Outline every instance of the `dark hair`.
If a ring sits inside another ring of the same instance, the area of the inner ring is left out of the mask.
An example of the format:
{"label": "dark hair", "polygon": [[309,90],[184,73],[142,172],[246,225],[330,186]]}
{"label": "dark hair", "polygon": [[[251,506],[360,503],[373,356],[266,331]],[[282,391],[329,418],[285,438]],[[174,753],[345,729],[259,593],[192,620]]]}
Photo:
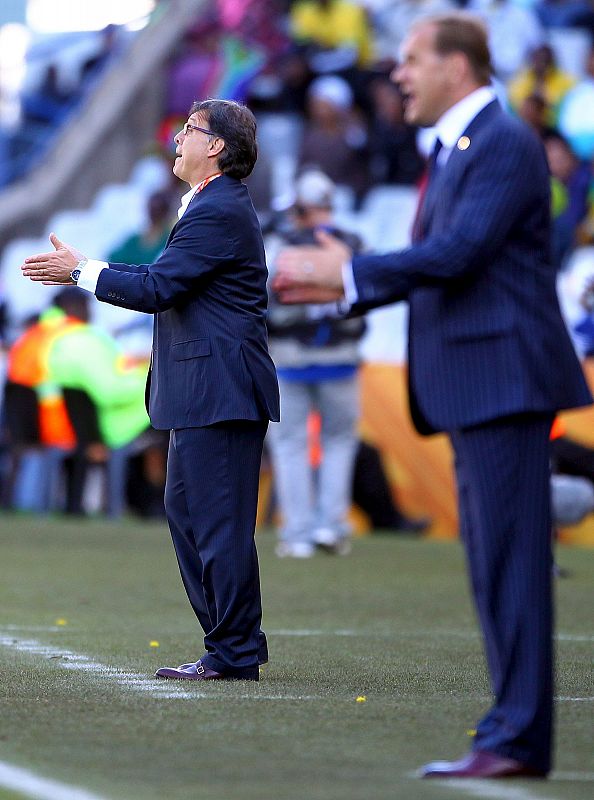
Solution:
{"label": "dark hair", "polygon": [[464,54],[467,58],[476,80],[479,85],[490,85],[493,70],[488,43],[487,31],[480,19],[468,13],[458,12],[421,18],[417,24],[431,23],[436,27],[435,48],[440,55],[447,55],[458,52]]}
{"label": "dark hair", "polygon": [[52,304],[60,309],[69,316],[73,316],[84,321],[89,321],[89,301],[90,297],[89,293],[75,286],[68,286],[58,291],[53,298]]}
{"label": "dark hair", "polygon": [[223,139],[225,145],[218,159],[218,168],[224,173],[232,177],[240,179],[246,178],[252,171],[257,159],[256,122],[254,115],[247,107],[234,101],[215,99],[208,99],[203,101],[195,101],[190,110],[190,115],[198,113],[203,114],[210,130],[216,135]]}

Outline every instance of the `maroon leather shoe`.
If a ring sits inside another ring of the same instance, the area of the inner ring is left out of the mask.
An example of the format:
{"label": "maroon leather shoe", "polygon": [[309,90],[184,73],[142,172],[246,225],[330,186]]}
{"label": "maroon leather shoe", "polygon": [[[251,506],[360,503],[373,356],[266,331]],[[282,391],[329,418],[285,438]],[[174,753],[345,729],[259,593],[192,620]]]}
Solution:
{"label": "maroon leather shoe", "polygon": [[546,774],[516,760],[485,751],[476,751],[468,754],[460,760],[451,762],[445,761],[432,762],[423,766],[419,771],[419,777],[426,778],[486,778],[493,779],[497,778],[518,777],[545,778]]}
{"label": "maroon leather shoe", "polygon": [[[192,667],[196,666],[200,663],[200,659],[198,662],[194,662],[180,665],[177,669],[180,670],[186,670]],[[261,660],[259,656],[258,661],[258,666],[262,666],[268,663],[268,659],[262,660]]]}
{"label": "maroon leather shoe", "polygon": [[200,661],[189,665],[182,665],[178,668],[166,667],[158,669],[155,673],[155,677],[169,679],[200,681],[221,680],[251,680],[258,681],[259,679],[257,666],[254,671],[246,671],[246,675],[231,675],[218,672],[206,666]]}

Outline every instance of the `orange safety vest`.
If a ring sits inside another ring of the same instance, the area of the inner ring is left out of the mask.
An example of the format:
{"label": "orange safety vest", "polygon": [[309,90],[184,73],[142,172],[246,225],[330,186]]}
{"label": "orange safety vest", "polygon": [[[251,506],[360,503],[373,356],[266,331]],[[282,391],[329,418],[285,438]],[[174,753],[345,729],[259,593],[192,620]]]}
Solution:
{"label": "orange safety vest", "polygon": [[8,354],[7,380],[36,389],[38,400],[40,438],[43,445],[71,449],[76,445],[76,437],[68,416],[61,390],[48,382],[48,361],[51,345],[57,336],[74,327],[82,325],[80,320],[60,314],[50,313],[25,331],[23,335],[14,343]]}

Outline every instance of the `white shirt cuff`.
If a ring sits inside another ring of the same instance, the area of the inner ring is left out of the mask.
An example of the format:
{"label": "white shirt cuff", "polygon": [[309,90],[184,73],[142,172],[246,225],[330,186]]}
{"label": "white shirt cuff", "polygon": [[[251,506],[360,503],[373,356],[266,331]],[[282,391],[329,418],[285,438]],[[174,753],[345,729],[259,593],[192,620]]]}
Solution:
{"label": "white shirt cuff", "polygon": [[358,301],[358,293],[355,282],[352,265],[351,261],[343,263],[342,268],[342,277],[344,289],[345,300],[349,308]]}
{"label": "white shirt cuff", "polygon": [[96,290],[98,279],[100,274],[103,269],[110,268],[107,262],[95,260],[88,260],[83,269],[82,267],[77,286],[94,294]]}

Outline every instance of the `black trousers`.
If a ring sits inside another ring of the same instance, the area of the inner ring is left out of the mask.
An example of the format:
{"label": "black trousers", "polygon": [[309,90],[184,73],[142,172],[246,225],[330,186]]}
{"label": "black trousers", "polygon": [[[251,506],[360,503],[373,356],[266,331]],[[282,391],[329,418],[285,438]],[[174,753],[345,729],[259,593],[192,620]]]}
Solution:
{"label": "black trousers", "polygon": [[553,682],[551,581],[552,577],[549,440],[552,417],[522,414],[451,434],[456,460],[461,536],[465,547],[475,602],[483,634],[487,660],[495,702],[478,725],[473,747],[518,760],[545,772],[551,768]]}
{"label": "black trousers", "polygon": [[254,537],[257,506],[260,463],[267,422],[232,421],[206,427],[171,430],[165,494],[165,508],[183,582],[192,607],[203,629],[206,654],[202,658],[205,665],[215,670],[240,678],[258,678],[258,663],[267,660],[265,637],[261,630],[261,602],[258,561]]}

